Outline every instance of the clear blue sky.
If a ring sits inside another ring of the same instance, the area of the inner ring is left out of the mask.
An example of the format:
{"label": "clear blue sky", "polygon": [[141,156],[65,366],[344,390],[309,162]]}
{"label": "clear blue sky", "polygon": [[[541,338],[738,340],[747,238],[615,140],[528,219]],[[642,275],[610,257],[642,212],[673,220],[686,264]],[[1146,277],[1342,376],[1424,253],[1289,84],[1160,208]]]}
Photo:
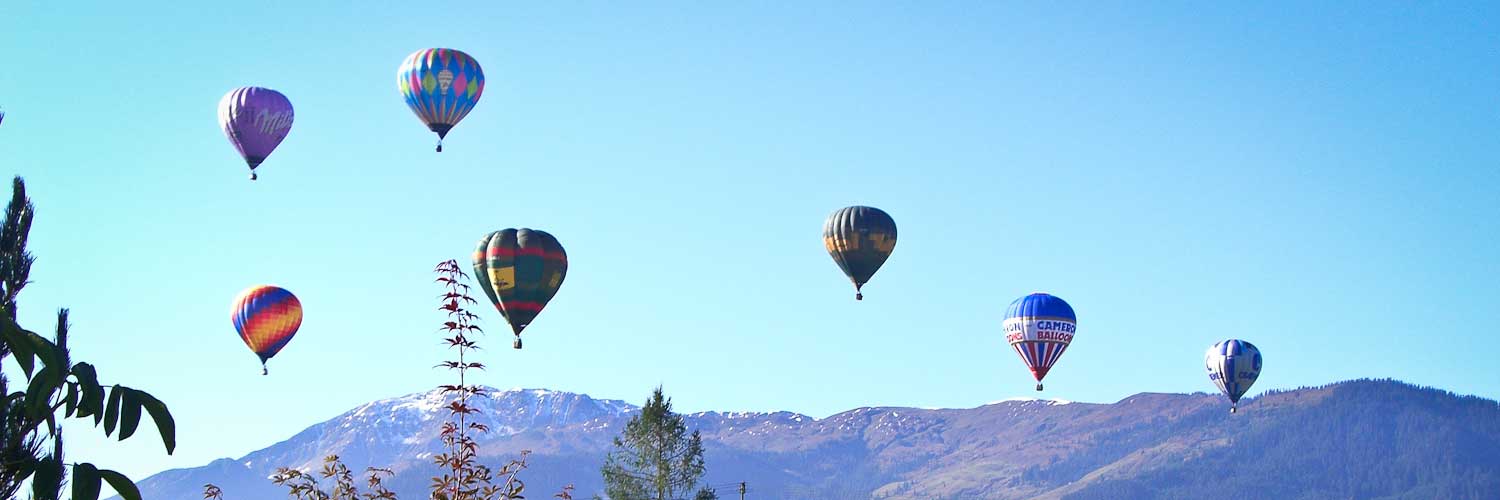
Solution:
{"label": "clear blue sky", "polygon": [[[435,4],[284,1],[211,6],[180,2],[6,3],[0,6],[1,173],[24,175],[38,207],[31,249],[40,257],[20,304],[23,325],[45,332],[57,307],[73,308],[75,356],[96,363],[106,381],[147,389],[168,403],[179,423],[179,453],[166,457],[152,435],[109,444],[81,423],[70,423],[72,456],[136,476],[256,450],[368,400],[425,390],[446,382],[431,269],[440,259],[466,259],[481,234],[505,227],[545,228],[562,240],[572,261],[566,283],[514,352],[499,315],[485,307],[484,385],[552,388],[638,402],[663,383],[680,410],[791,410],[819,417],[865,405],[968,407],[1032,392],[1032,381],[999,330],[1007,303],[1039,289],[1065,297],[1080,314],[1079,336],[1047,380],[1047,397],[1110,403],[1133,393],[1211,391],[1201,355],[1217,339],[1242,338],[1260,345],[1268,361],[1253,393],[1360,377],[1389,377],[1495,399],[1500,393],[1492,338],[1500,311],[1500,7],[1482,2],[1294,3],[1222,6],[1190,2],[1052,4],[1012,2],[748,4]],[[451,133],[443,154],[396,93],[395,70],[406,54],[427,47],[459,47],[482,62],[489,86],[475,111]],[[245,84],[280,89],[296,105],[296,125],[253,182],[215,122],[221,95]],[[882,207],[900,225],[900,244],[859,301],[821,246],[823,217],[852,203]],[[229,303],[242,288],[261,282],[289,287],[308,310],[301,331],[263,375],[229,323]]]}

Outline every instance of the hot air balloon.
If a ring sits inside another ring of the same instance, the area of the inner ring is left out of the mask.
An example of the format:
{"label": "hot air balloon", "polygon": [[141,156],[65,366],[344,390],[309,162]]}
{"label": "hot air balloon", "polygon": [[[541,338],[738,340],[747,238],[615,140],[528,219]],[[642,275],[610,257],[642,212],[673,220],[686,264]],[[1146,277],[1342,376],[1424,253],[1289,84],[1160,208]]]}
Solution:
{"label": "hot air balloon", "polygon": [[247,288],[235,299],[231,311],[231,319],[242,340],[260,359],[263,365],[263,375],[269,373],[264,364],[282,349],[294,336],[301,324],[303,315],[300,301],[290,292],[277,286],[261,285]]}
{"label": "hot air balloon", "polygon": [[1038,292],[1020,298],[1012,302],[1007,309],[1003,325],[1007,340],[1028,367],[1037,381],[1036,391],[1043,390],[1042,380],[1072,342],[1076,329],[1076,316],[1070,305],[1060,298],[1046,293]]}
{"label": "hot air balloon", "polygon": [[475,276],[481,288],[511,326],[515,337],[513,348],[522,348],[521,333],[557,293],[565,277],[567,269],[567,255],[557,239],[543,231],[524,228],[500,230],[489,234],[480,240],[473,257]]}
{"label": "hot air balloon", "polygon": [[857,300],[862,300],[862,286],[866,284],[892,253],[897,240],[897,230],[893,219],[885,212],[877,208],[862,206],[852,206],[837,210],[826,219],[823,234],[826,249],[838,265],[854,284]]}
{"label": "hot air balloon", "polygon": [[440,138],[435,151],[442,152],[442,141],[446,134],[471,111],[481,96],[484,88],[484,76],[481,68],[475,59],[461,51],[443,48],[422,49],[408,56],[398,70],[398,87],[412,111]]}
{"label": "hot air balloon", "polygon": [[287,136],[292,125],[294,117],[292,105],[284,95],[274,90],[258,87],[242,87],[231,91],[222,98],[219,107],[219,122],[229,140],[240,153],[251,170],[250,179],[257,180],[255,170]]}
{"label": "hot air balloon", "polygon": [[1205,355],[1205,363],[1210,379],[1232,402],[1230,413],[1236,413],[1237,403],[1245,393],[1257,379],[1262,367],[1262,355],[1253,344],[1242,340],[1230,339],[1216,343],[1208,349]]}
{"label": "hot air balloon", "polygon": [[4,124],[3,123],[5,116],[3,109],[0,109],[0,124]]}

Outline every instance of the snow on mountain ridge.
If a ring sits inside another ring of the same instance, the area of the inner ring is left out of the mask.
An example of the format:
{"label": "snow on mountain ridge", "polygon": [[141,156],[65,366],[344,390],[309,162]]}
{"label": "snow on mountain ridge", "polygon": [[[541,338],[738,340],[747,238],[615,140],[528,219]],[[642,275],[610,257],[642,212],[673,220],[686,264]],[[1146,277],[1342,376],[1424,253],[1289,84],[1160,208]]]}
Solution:
{"label": "snow on mountain ridge", "polygon": [[[1310,471],[1277,465],[1302,461],[1308,450],[1328,450],[1327,442],[1361,442],[1372,434],[1402,436],[1397,448],[1422,451],[1421,463],[1459,464],[1447,486],[1416,478],[1381,489],[1390,498],[1484,498],[1484,491],[1500,491],[1493,444],[1500,442],[1496,402],[1392,381],[1350,381],[1322,387],[1266,393],[1250,401],[1241,413],[1263,427],[1247,437],[1242,426],[1226,424],[1225,403],[1218,395],[1139,393],[1114,403],[1068,403],[1030,398],[967,409],[928,410],[908,407],[865,407],[814,420],[791,413],[697,412],[688,424],[701,431],[711,466],[710,485],[742,480],[757,486],[756,498],[890,498],[1059,498],[1082,492],[1091,498],[1151,498],[1168,477],[1181,498],[1205,497],[1222,490],[1223,461],[1213,455],[1239,449],[1226,443],[1248,440],[1256,445],[1228,461],[1260,468],[1258,475],[1290,473],[1324,497],[1370,497],[1366,485],[1383,483],[1400,463],[1362,448],[1338,449],[1309,459],[1330,464]],[[437,467],[431,460],[431,443],[380,445],[408,414],[418,421],[424,398],[415,396],[363,407],[359,425],[347,430],[337,418],[239,461],[222,459],[201,467],[166,471],[138,481],[144,497],[159,500],[201,499],[202,484],[212,481],[236,498],[282,498],[287,494],[264,479],[277,465],[315,470],[322,454],[336,453],[355,471],[367,466],[389,467],[397,473],[390,484],[405,498],[423,498]],[[547,429],[517,427],[518,434],[502,437],[480,436],[484,464],[501,464],[527,449],[536,453],[526,476],[529,490],[549,492],[573,483],[584,496],[604,491],[598,470],[628,412],[613,411],[629,405],[601,402],[578,394],[501,391],[477,403],[498,405],[495,416],[525,425],[540,413],[552,414],[541,423],[585,422]],[[1362,480],[1343,483],[1350,470],[1365,474]],[[1237,488],[1263,488],[1266,483],[1245,480]],[[1417,420],[1406,422],[1384,417],[1392,412]],[[1270,465],[1260,463],[1267,452],[1280,454]],[[379,427],[361,428],[365,419],[382,421]],[[1430,429],[1426,434],[1403,434],[1405,429]],[[436,430],[441,417],[421,424]],[[1280,496],[1298,496],[1296,490],[1281,490]]]}
{"label": "snow on mountain ridge", "polygon": [[1020,403],[1026,403],[1041,402],[1054,405],[1064,405],[1073,403],[1072,401],[1060,399],[1049,399],[1033,397],[1013,397],[989,402],[981,406],[987,406],[1011,402]]}
{"label": "snow on mountain ridge", "polygon": [[[272,464],[297,468],[318,467],[325,454],[336,453],[352,465],[394,463],[400,457],[427,457],[439,451],[440,422],[449,417],[446,408],[455,396],[439,388],[366,403],[324,422],[311,426],[273,446],[247,454],[235,462],[258,472],[269,471]],[[469,420],[490,427],[483,439],[500,439],[533,430],[543,430],[580,426],[586,429],[608,427],[610,422],[638,410],[635,406],[619,400],[595,399],[587,395],[541,389],[516,389],[502,390],[483,386],[481,393],[470,397],[469,405],[479,412]]]}
{"label": "snow on mountain ridge", "polygon": [[[326,454],[338,454],[352,469],[372,465],[402,467],[425,465],[425,459],[442,451],[439,439],[441,424],[449,416],[446,408],[453,396],[437,389],[369,402],[307,429],[279,443],[240,458],[234,462],[260,476],[273,472],[276,465],[315,471]],[[588,449],[607,445],[607,439],[640,407],[620,400],[595,399],[585,394],[539,389],[512,388],[504,391],[485,386],[480,394],[471,397],[469,405],[479,411],[469,421],[486,425],[491,429],[479,438],[486,448],[508,453],[510,448]],[[874,424],[882,435],[919,426],[922,420],[908,415],[930,412],[906,408],[862,408],[820,419],[788,411],[766,412],[700,412],[687,415],[691,425],[707,434],[729,439],[759,439],[784,433],[828,432]],[[561,431],[578,438],[560,441],[546,437]]]}

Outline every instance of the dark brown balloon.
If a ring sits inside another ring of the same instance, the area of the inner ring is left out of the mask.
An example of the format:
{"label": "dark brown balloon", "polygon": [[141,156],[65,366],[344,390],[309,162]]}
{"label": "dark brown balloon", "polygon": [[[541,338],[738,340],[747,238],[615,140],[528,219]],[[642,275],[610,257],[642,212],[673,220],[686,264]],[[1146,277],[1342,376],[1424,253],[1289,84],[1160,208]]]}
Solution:
{"label": "dark brown balloon", "polygon": [[892,218],[880,209],[863,206],[852,206],[835,211],[825,222],[823,236],[826,248],[834,260],[851,280],[856,288],[856,300],[862,300],[861,287],[866,284],[892,253],[897,239],[897,228]]}

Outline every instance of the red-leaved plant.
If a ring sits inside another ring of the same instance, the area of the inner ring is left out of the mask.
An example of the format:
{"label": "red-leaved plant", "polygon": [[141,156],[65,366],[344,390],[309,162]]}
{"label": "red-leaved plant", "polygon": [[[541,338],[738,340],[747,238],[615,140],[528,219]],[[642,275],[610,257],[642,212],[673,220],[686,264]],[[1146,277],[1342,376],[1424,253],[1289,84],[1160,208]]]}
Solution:
{"label": "red-leaved plant", "polygon": [[447,316],[441,330],[447,336],[444,340],[451,349],[456,351],[457,359],[444,362],[438,365],[458,372],[458,385],[440,385],[443,394],[455,396],[446,408],[450,411],[449,420],[443,423],[440,439],[449,451],[434,456],[435,463],[446,469],[442,475],[433,478],[432,488],[433,498],[437,500],[508,500],[521,497],[525,484],[515,476],[526,466],[527,451],[523,451],[521,457],[503,466],[497,473],[504,480],[495,485],[495,472],[477,462],[478,445],[471,434],[489,431],[484,424],[469,421],[469,416],[480,412],[469,404],[469,398],[483,393],[482,386],[467,384],[467,369],[484,369],[484,364],[466,360],[469,349],[476,349],[477,343],[473,336],[483,331],[475,322],[479,318],[466,307],[478,304],[470,295],[469,277],[456,260],[449,260],[436,265],[437,281],[445,288],[440,308]]}

